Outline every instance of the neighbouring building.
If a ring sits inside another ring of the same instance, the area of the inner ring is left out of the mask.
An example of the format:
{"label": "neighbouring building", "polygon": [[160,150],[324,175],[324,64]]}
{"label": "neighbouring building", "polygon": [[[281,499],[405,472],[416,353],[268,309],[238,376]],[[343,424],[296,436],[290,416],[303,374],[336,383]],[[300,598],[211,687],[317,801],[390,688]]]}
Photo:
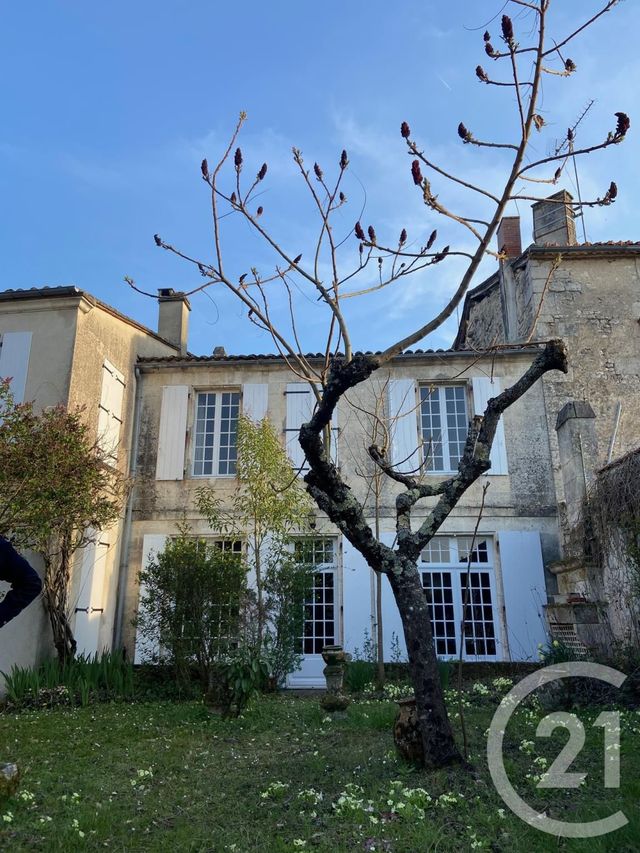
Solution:
{"label": "neighbouring building", "polygon": [[[168,315],[160,325],[160,334],[153,332],[87,293],[73,286],[0,291],[0,377],[12,377],[11,388],[16,402],[35,401],[37,409],[59,404],[72,409],[82,405],[94,439],[100,440],[111,453],[112,464],[127,472],[133,432],[133,417],[136,386],[135,372],[138,356],[172,355],[180,352],[181,344]],[[111,647],[117,605],[118,583],[123,555],[123,520],[102,532],[95,543],[77,554],[70,592],[71,622],[75,629],[79,652],[94,653],[98,648]],[[47,618],[41,605],[35,603],[4,629],[0,641],[0,672],[9,670],[13,664],[28,666],[52,653],[52,642]]]}
{"label": "neighbouring building", "polygon": [[505,257],[495,274],[467,294],[454,348],[462,350],[562,338],[569,349],[569,372],[565,375],[555,372],[546,374],[541,382],[551,455],[554,490],[561,535],[561,559],[547,565],[555,580],[549,587],[550,599],[548,614],[552,635],[579,650],[595,645],[609,647],[614,639],[623,642],[639,633],[636,590],[618,581],[604,582],[611,574],[604,565],[591,565],[582,552],[582,543],[576,541],[586,495],[604,467],[638,449],[640,442],[640,315],[639,242],[577,243],[571,196],[563,191],[533,206],[534,244],[522,250],[519,217],[505,217],[498,232],[498,248]]}
{"label": "neighbouring building", "polygon": [[[543,339],[564,337],[570,353],[569,375],[549,374],[503,415],[495,440],[486,501],[470,563],[470,614],[462,655],[471,660],[532,660],[547,637],[547,617],[555,635],[580,648],[601,643],[601,627],[607,619],[606,583],[589,629],[583,627],[574,604],[588,602],[574,545],[575,531],[587,487],[601,466],[636,447],[640,396],[638,243],[577,244],[569,196],[562,193],[534,207],[534,244],[522,250],[518,218],[503,219],[497,245],[504,259],[495,273],[467,295],[455,344],[451,350],[405,352],[340,403],[333,427],[335,458],[374,522],[365,412],[383,407],[390,431],[392,461],[411,470],[424,463],[424,477],[443,477],[456,470],[470,417],[483,412],[486,401],[525,372]],[[123,519],[104,544],[109,563],[103,573],[93,570],[100,549],[77,565],[73,583],[76,629],[82,636],[85,612],[97,614],[85,647],[88,652],[120,643],[138,660],[145,658],[132,626],[139,600],[138,571],[187,517],[196,535],[220,539],[220,531],[210,530],[195,508],[195,490],[206,480],[225,498],[235,488],[235,428],[240,412],[258,420],[267,415],[279,430],[296,468],[304,463],[295,435],[313,406],[309,388],[294,378],[281,358],[273,355],[228,355],[218,346],[207,356],[191,355],[187,348],[188,301],[182,294],[160,290],[157,335],[74,287],[0,293],[0,335],[17,354],[8,367],[0,355],[0,375],[12,375],[21,395],[42,405],[87,403],[98,430],[120,420],[118,464],[130,470],[134,485]],[[289,679],[293,687],[322,684],[321,646],[334,642],[361,649],[366,635],[375,636],[375,582],[364,560],[318,511],[304,549],[315,564],[315,590],[306,612],[302,668]],[[437,653],[444,658],[457,657],[470,546],[481,503],[482,482],[473,485],[421,556],[420,569],[430,602]],[[48,647],[47,625],[35,605],[3,633],[0,668],[34,659]],[[387,581],[383,579],[383,621],[386,657],[403,644],[401,625]],[[394,542],[396,484],[386,480],[379,501],[380,526],[386,542]],[[119,381],[123,405],[117,417],[104,387]],[[30,349],[9,335],[30,334]],[[101,594],[87,601],[88,588]]]}

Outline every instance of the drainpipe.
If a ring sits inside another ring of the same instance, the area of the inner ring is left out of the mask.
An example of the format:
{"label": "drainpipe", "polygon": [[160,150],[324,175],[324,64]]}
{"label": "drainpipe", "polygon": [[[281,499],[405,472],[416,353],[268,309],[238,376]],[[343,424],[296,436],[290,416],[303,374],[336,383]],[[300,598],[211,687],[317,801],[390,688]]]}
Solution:
{"label": "drainpipe", "polygon": [[136,486],[135,477],[137,469],[137,461],[139,430],[139,422],[142,385],[141,373],[137,364],[134,369],[136,386],[133,421],[133,439],[129,467],[129,475],[133,483],[128,499],[123,531],[123,545],[120,562],[116,598],[116,610],[113,637],[113,648],[122,648],[122,643],[124,612],[124,606],[128,577],[128,569],[130,550],[130,539],[134,494]]}

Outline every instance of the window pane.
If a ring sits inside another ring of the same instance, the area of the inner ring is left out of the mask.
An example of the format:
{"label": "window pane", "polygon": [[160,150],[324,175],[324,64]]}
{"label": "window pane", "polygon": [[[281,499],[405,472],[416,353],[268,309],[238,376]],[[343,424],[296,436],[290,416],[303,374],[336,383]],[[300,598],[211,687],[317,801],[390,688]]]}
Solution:
{"label": "window pane", "polygon": [[444,471],[444,462],[442,442],[442,427],[439,389],[435,387],[420,387],[421,411],[420,415],[421,435],[423,446],[423,452],[426,470],[435,471]]}
{"label": "window pane", "polygon": [[470,573],[470,582],[467,587],[467,574],[463,572],[460,576],[460,588],[461,600],[464,606],[466,598],[465,627],[465,640],[464,645],[466,656],[492,656],[496,654],[496,647],[494,627],[494,620],[489,571],[475,571]]}
{"label": "window pane", "polygon": [[466,401],[465,388],[461,386],[444,387],[447,424],[447,430],[449,450],[449,464],[450,470],[456,469],[462,455],[465,445],[468,427],[468,420],[466,408]]}
{"label": "window pane", "polygon": [[208,393],[198,393],[197,398],[196,411],[195,440],[194,475],[212,475],[212,458],[207,450],[213,446],[213,427],[215,419],[215,395]]}
{"label": "window pane", "polygon": [[[476,538],[474,547],[471,554],[471,563],[487,564],[489,561],[488,542],[486,538]],[[473,539],[472,537],[457,537],[458,549],[458,558],[460,563],[467,563],[469,560],[469,552]]]}
{"label": "window pane", "polygon": [[450,572],[422,572],[422,582],[430,610],[430,619],[437,656],[448,656],[456,654],[456,626],[453,617],[453,592]]}
{"label": "window pane", "polygon": [[220,439],[219,443],[220,453],[218,471],[219,475],[232,475],[236,473],[236,465],[237,453],[236,449],[237,437],[237,427],[240,399],[240,392],[224,392],[218,396],[221,396]]}
{"label": "window pane", "polygon": [[426,563],[442,563],[446,564],[450,562],[450,556],[449,541],[447,537],[438,536],[431,540],[422,552],[421,557],[422,561]]}

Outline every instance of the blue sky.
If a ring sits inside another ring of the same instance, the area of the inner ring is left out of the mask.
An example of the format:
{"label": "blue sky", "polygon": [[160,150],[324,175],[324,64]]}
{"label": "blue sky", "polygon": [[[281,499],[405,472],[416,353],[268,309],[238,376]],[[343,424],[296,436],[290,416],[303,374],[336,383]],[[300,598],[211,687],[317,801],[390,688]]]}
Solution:
{"label": "blue sky", "polygon": [[[41,0],[37,3],[4,3],[0,49],[4,100],[0,144],[2,289],[73,283],[155,329],[157,303],[127,289],[122,277],[129,274],[143,290],[196,288],[202,281],[191,267],[155,247],[153,233],[206,261],[212,250],[209,199],[200,175],[200,161],[220,154],[241,109],[249,114],[241,142],[250,177],[266,159],[270,169],[259,201],[265,208],[264,221],[291,253],[309,256],[317,223],[291,161],[291,146],[301,148],[310,169],[316,159],[328,174],[345,146],[349,153],[348,203],[336,219],[335,233],[346,237],[366,202],[362,220],[393,241],[403,226],[417,243],[438,226],[441,245],[470,247],[466,236],[426,211],[412,182],[399,122],[408,121],[419,144],[448,168],[461,170],[496,190],[504,173],[505,158],[462,145],[455,131],[461,119],[479,138],[508,138],[514,116],[510,93],[478,84],[473,70],[478,63],[494,71],[483,50],[482,33],[487,26],[497,46],[502,0],[406,0],[394,11],[383,1],[306,4],[278,0],[232,4],[191,0],[184,2]],[[586,211],[587,239],[637,239],[637,141],[640,3],[626,0],[566,50],[579,68],[571,79],[546,78],[541,109],[550,131],[535,141],[536,153],[543,156],[592,97],[596,101],[577,138],[580,143],[599,140],[616,125],[613,113],[622,109],[631,115],[632,128],[627,141],[578,164],[583,197],[603,194],[612,178],[619,184],[619,199],[614,206]],[[458,267],[454,260],[375,296],[351,300],[348,309],[355,348],[378,349],[406,333],[440,307],[455,284]],[[222,344],[230,352],[263,352],[275,349],[268,335],[249,324],[233,298],[216,287],[192,300],[190,350],[201,355]],[[224,241],[228,269],[239,275],[254,266],[267,275],[274,261],[243,224],[226,219]],[[327,316],[312,295],[299,294],[299,328],[304,350],[321,349]],[[601,5],[593,0],[554,2],[553,33],[567,33],[579,14],[586,17]],[[442,200],[470,213],[473,209],[459,192],[433,182]],[[449,346],[456,325],[452,322],[421,345]],[[516,35],[524,42],[532,21],[512,7]],[[524,244],[530,241],[530,208],[520,202]],[[345,243],[345,263],[357,259],[357,241]],[[282,294],[273,293],[275,316],[283,309]]]}

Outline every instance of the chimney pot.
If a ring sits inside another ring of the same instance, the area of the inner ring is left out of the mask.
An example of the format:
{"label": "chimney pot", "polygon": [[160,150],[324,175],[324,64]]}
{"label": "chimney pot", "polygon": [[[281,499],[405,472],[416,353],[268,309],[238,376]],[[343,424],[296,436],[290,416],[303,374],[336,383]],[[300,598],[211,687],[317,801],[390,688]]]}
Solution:
{"label": "chimney pot", "polygon": [[575,245],[577,241],[574,217],[574,211],[571,205],[573,198],[565,189],[551,196],[546,200],[535,203],[532,207],[533,215],[533,235],[535,243],[546,245]]}
{"label": "chimney pot", "polygon": [[519,257],[522,252],[520,225],[520,216],[508,216],[502,218],[497,231],[497,242],[498,252],[506,255],[507,259],[513,259]]}
{"label": "chimney pot", "polygon": [[224,346],[216,346],[213,351],[213,357],[225,357],[226,355],[226,351]]}

